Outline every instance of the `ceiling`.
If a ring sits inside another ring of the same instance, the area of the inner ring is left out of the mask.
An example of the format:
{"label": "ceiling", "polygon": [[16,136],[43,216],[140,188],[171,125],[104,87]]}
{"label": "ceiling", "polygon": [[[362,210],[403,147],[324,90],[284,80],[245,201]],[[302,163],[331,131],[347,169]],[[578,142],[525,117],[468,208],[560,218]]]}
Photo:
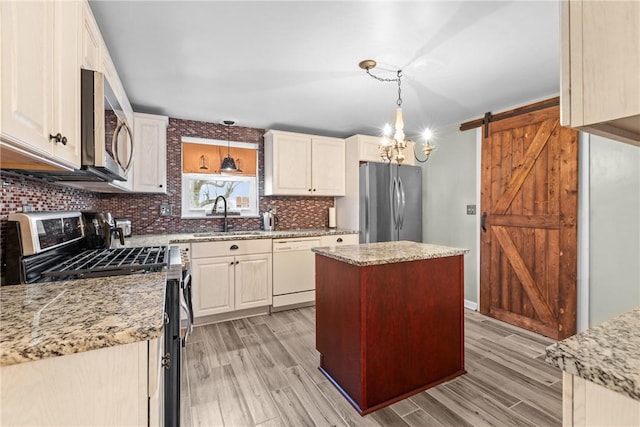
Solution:
{"label": "ceiling", "polygon": [[375,81],[357,66],[362,59],[375,59],[379,65],[372,71],[383,78],[394,78],[396,69],[403,70],[402,92],[405,129],[409,135],[420,133],[426,126],[436,129],[537,100],[559,94],[559,1],[458,1],[384,2],[374,1],[117,1],[91,0],[91,6],[134,110],[214,123],[230,118],[242,126],[295,131],[342,137],[359,133],[377,135],[396,107],[397,84]]}

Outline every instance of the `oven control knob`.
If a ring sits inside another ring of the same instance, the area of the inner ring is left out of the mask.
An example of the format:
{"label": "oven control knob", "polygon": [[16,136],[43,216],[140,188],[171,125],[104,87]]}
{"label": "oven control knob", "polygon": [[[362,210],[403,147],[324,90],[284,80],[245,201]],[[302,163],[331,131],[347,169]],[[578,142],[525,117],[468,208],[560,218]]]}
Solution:
{"label": "oven control knob", "polygon": [[161,366],[166,369],[170,369],[171,367],[171,360],[170,353],[166,353],[166,354],[162,356],[161,361]]}

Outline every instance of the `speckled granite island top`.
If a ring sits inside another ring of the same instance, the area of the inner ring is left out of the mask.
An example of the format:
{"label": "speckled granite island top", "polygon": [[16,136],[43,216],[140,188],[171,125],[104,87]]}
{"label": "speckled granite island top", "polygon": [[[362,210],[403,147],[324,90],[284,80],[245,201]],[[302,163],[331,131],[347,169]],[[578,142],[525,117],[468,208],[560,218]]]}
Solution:
{"label": "speckled granite island top", "polygon": [[125,238],[125,246],[132,247],[140,246],[167,245],[173,243],[188,243],[214,241],[243,240],[254,239],[271,239],[313,237],[331,235],[358,234],[359,231],[338,229],[295,229],[291,230],[263,231],[259,230],[220,232],[203,232],[157,235],[141,235]]}
{"label": "speckled granite island top", "polygon": [[145,274],[87,279],[39,284],[4,286],[0,288],[0,365],[9,365],[152,339],[161,335],[163,326],[166,272]]}
{"label": "speckled granite island top", "polygon": [[318,254],[354,265],[362,266],[397,263],[411,261],[445,257],[461,255],[470,252],[466,249],[456,248],[430,244],[405,241],[397,241],[395,242],[387,242],[340,246],[336,247],[325,247],[313,248],[312,251]]}
{"label": "speckled granite island top", "polygon": [[640,400],[640,306],[633,310],[548,347],[546,351],[546,361],[566,372],[628,396],[636,400]]}

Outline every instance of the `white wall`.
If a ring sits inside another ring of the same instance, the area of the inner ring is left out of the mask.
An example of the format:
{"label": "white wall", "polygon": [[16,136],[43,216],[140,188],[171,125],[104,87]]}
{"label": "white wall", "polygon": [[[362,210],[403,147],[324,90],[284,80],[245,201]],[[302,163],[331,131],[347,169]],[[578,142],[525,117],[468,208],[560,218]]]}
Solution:
{"label": "white wall", "polygon": [[[427,162],[419,165],[423,167],[423,242],[470,249],[469,253],[465,255],[465,282],[464,295],[466,301],[478,303],[478,261],[477,247],[478,243],[477,216],[466,215],[466,205],[475,205],[477,197],[476,191],[479,172],[476,167],[476,130],[460,132],[457,126],[439,129],[434,141],[438,148]],[[476,215],[480,210],[478,205]]]}
{"label": "white wall", "polygon": [[590,135],[590,170],[589,249],[589,325],[593,326],[640,305],[640,148],[593,135]]}

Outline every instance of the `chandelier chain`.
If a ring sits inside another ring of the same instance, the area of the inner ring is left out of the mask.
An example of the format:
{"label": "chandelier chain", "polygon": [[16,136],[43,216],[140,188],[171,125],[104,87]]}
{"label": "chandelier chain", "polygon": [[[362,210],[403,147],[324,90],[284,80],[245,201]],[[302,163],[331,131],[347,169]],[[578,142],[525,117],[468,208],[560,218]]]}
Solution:
{"label": "chandelier chain", "polygon": [[397,103],[398,107],[401,107],[402,105],[401,90],[401,75],[402,71],[400,70],[397,71],[398,92],[398,98]]}

